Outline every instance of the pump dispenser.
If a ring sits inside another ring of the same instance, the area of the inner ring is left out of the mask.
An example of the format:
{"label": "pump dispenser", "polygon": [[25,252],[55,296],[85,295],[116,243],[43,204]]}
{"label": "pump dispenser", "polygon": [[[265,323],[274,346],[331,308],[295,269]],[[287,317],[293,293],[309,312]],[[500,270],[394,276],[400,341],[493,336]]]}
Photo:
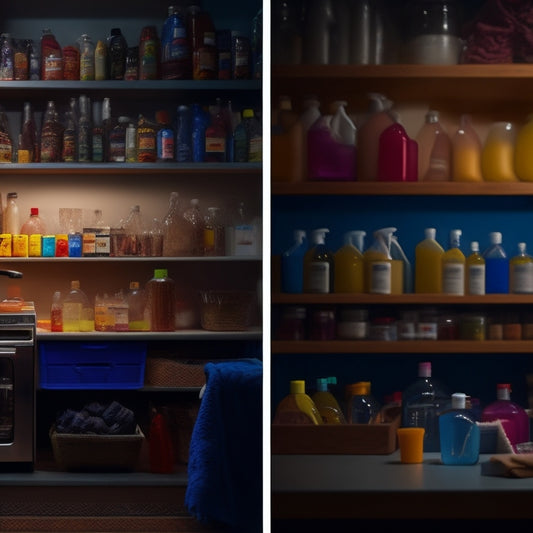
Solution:
{"label": "pump dispenser", "polygon": [[305,230],[297,229],[293,233],[294,237],[293,244],[281,255],[281,276],[282,292],[289,293],[301,293],[303,290],[303,281],[304,259],[305,254],[308,248],[308,242]]}
{"label": "pump dispenser", "polygon": [[367,232],[360,230],[347,231],[344,235],[344,244],[334,255],[335,270],[334,289],[336,293],[364,293],[364,258],[363,256],[364,238]]}
{"label": "pump dispenser", "polygon": [[486,278],[486,294],[499,293],[507,294],[509,291],[509,264],[507,255],[502,245],[502,232],[491,232],[489,235],[490,243],[489,247],[482,253],[485,260]]}
{"label": "pump dispenser", "polygon": [[392,257],[390,252],[392,236],[397,229],[393,227],[386,227],[375,231],[373,234],[374,240],[370,247],[364,252],[365,270],[365,276],[366,292],[370,293],[385,294],[401,294],[403,285],[403,265],[401,261],[398,261],[394,269]]}
{"label": "pump dispenser", "polygon": [[518,245],[518,254],[511,258],[509,264],[509,276],[510,292],[516,294],[529,294],[533,293],[533,257],[527,253],[526,243],[521,241]]}
{"label": "pump dispenser", "polygon": [[312,233],[312,246],[306,253],[304,257],[304,292],[319,293],[328,293],[333,292],[334,284],[334,255],[326,246],[326,235],[330,230],[326,228],[315,229]]}
{"label": "pump dispenser", "polygon": [[450,231],[450,238],[449,247],[442,256],[442,292],[445,294],[464,295],[465,279],[465,257],[463,253],[460,249],[460,238],[463,232],[459,229],[454,229]]}
{"label": "pump dispenser", "polygon": [[415,293],[440,293],[442,289],[442,257],[444,253],[443,248],[436,239],[436,228],[427,228],[424,230],[425,238],[416,245],[415,252]]}
{"label": "pump dispenser", "polygon": [[390,112],[393,103],[380,93],[369,93],[370,105],[369,116],[361,125],[358,129],[357,134],[357,177],[358,181],[373,181],[377,180],[378,168],[379,140],[381,134],[386,128],[395,123],[395,121]]}

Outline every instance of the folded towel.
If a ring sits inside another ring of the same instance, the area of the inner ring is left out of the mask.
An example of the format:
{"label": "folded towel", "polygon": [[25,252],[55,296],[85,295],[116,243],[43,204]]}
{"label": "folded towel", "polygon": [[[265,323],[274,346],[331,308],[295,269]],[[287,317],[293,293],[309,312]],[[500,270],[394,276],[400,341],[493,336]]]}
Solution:
{"label": "folded towel", "polygon": [[190,513],[201,521],[228,524],[233,532],[252,533],[262,531],[262,364],[258,359],[249,358],[232,361],[214,362],[205,364],[206,386],[190,442],[188,469],[188,482],[185,499],[185,503]]}
{"label": "folded towel", "polygon": [[533,477],[533,454],[505,454],[492,456],[489,461],[491,465],[490,474],[506,477],[521,478]]}

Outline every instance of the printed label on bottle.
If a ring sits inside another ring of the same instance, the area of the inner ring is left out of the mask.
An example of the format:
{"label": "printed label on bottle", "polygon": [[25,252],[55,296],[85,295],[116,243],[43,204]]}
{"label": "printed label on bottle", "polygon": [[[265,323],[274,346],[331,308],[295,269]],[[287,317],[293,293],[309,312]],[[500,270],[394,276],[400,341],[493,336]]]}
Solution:
{"label": "printed label on bottle", "polygon": [[4,132],[0,132],[0,163],[12,163],[12,143],[10,139],[8,134]]}
{"label": "printed label on bottle", "polygon": [[205,148],[206,153],[225,153],[226,143],[225,138],[219,137],[206,137],[206,141]]}
{"label": "printed label on bottle", "polygon": [[45,58],[44,67],[44,80],[63,80],[63,61],[61,57],[52,56]]}
{"label": "printed label on bottle", "polygon": [[328,262],[324,261],[318,261],[309,263],[308,284],[308,291],[314,293],[330,293],[330,285],[329,281],[330,275],[330,266]]}
{"label": "printed label on bottle", "polygon": [[443,277],[443,293],[447,294],[464,295],[464,263],[450,263],[444,265],[442,273]]}
{"label": "printed label on bottle", "polygon": [[391,262],[382,261],[384,262],[372,262],[371,267],[370,292],[378,294],[391,294],[392,288],[392,267]]}
{"label": "printed label on bottle", "polygon": [[474,295],[485,295],[485,265],[471,265],[468,270],[469,276],[469,280],[468,293]]}
{"label": "printed label on bottle", "polygon": [[518,264],[513,266],[513,286],[511,289],[513,293],[533,293],[533,261],[528,263]]}

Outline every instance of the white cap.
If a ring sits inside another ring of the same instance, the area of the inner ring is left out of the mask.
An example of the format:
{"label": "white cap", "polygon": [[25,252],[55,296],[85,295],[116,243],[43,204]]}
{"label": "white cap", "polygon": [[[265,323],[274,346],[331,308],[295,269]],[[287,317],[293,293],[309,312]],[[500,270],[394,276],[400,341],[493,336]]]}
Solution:
{"label": "white cap", "polygon": [[451,403],[452,409],[465,409],[466,405],[466,394],[464,393],[453,393],[451,399]]}

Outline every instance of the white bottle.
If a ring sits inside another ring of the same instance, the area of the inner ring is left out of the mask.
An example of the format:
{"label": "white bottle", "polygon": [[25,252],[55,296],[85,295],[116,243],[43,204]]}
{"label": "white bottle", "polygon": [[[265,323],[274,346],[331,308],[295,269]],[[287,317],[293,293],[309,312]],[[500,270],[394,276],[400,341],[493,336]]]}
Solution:
{"label": "white bottle", "polygon": [[356,142],[356,126],[346,112],[347,101],[335,101],[332,106],[334,111],[331,121],[331,129],[337,141],[346,145],[355,146]]}
{"label": "white bottle", "polygon": [[9,234],[15,235],[20,233],[21,226],[19,209],[16,201],[18,196],[16,192],[9,192],[7,195],[7,203],[6,208],[4,214],[4,233]]}

